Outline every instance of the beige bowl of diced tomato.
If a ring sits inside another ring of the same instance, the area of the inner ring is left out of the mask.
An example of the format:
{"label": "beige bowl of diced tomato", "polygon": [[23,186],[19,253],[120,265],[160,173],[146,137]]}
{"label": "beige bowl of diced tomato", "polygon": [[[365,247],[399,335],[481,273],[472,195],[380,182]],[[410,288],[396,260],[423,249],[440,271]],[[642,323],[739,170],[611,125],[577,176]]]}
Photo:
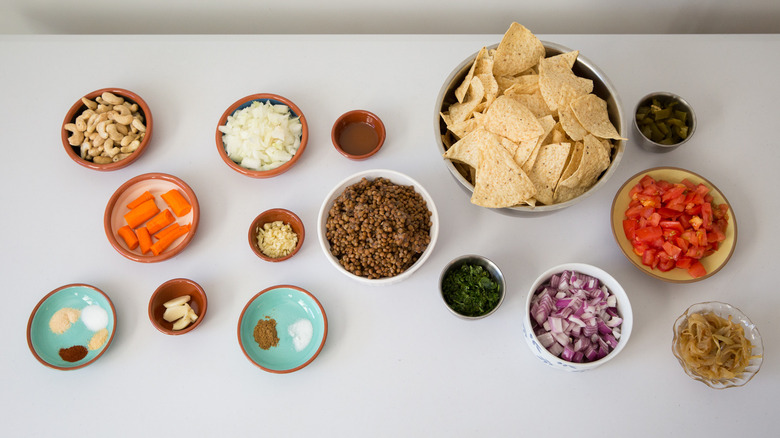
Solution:
{"label": "beige bowl of diced tomato", "polygon": [[166,260],[180,253],[191,241],[197,229],[200,214],[198,200],[193,190],[182,180],[174,176],[161,173],[147,173],[130,179],[118,188],[108,202],[104,216],[104,227],[109,243],[123,256],[136,262],[151,263]]}
{"label": "beige bowl of diced tomato", "polygon": [[721,191],[707,179],[691,171],[674,167],[658,167],[642,171],[628,179],[618,191],[613,200],[611,214],[611,226],[616,242],[631,263],[650,276],[669,282],[686,283],[698,281],[708,278],[723,268],[733,254],[737,239],[737,224],[735,215],[728,201]]}

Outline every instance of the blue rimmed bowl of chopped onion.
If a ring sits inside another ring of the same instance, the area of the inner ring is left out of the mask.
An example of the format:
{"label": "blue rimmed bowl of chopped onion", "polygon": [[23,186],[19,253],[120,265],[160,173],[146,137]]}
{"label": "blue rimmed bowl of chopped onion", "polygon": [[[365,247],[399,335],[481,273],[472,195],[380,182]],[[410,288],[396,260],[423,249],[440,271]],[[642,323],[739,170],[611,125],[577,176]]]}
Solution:
{"label": "blue rimmed bowl of chopped onion", "polygon": [[228,107],[222,115],[217,126],[215,139],[218,151],[224,162],[230,167],[241,174],[255,178],[269,178],[277,176],[287,171],[296,163],[303,153],[308,141],[308,127],[306,119],[300,108],[287,98],[278,95],[261,93],[250,95],[238,100]]}
{"label": "blue rimmed bowl of chopped onion", "polygon": [[625,290],[613,277],[600,268],[582,263],[567,263],[550,268],[539,276],[530,289],[527,297],[523,325],[524,337],[532,353],[542,362],[556,369],[575,372],[590,370],[604,364],[619,354],[628,342],[633,326],[632,308]]}

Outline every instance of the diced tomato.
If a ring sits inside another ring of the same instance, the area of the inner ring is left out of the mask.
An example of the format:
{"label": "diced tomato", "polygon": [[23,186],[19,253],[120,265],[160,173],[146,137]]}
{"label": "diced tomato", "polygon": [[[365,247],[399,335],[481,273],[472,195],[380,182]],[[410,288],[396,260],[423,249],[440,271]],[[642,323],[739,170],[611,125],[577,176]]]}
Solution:
{"label": "diced tomato", "polygon": [[682,252],[681,248],[676,246],[668,241],[665,241],[662,246],[666,254],[673,259],[676,260]]}
{"label": "diced tomato", "polygon": [[653,241],[662,237],[662,231],[661,227],[657,226],[647,226],[649,227],[638,228],[635,232],[635,239],[640,241],[649,243]]}
{"label": "diced tomato", "polygon": [[623,222],[623,229],[625,235],[629,241],[633,241],[635,236],[635,231],[638,225],[636,221],[629,219],[625,219]]}
{"label": "diced tomato", "polygon": [[661,198],[664,203],[679,197],[685,193],[686,188],[683,184],[674,185],[674,186],[663,194]]}
{"label": "diced tomato", "polygon": [[657,266],[658,260],[656,256],[656,250],[649,248],[644,251],[642,258],[642,263],[647,266],[654,268]]}
{"label": "diced tomato", "polygon": [[688,269],[688,273],[694,278],[698,278],[703,276],[707,274],[706,270],[700,261],[699,262],[698,260],[693,262],[691,266]]}
{"label": "diced tomato", "polygon": [[686,256],[683,256],[678,259],[675,264],[677,268],[686,269],[690,268],[690,267],[693,263],[694,259],[691,258]]}
{"label": "diced tomato", "polygon": [[679,184],[663,180],[657,180],[645,174],[629,193],[630,199],[623,223],[623,232],[631,243],[635,254],[641,258],[641,262],[652,269],[667,271],[675,268],[686,269],[693,278],[706,275],[706,270],[700,260],[718,250],[720,243],[726,239],[725,231],[728,225],[728,206],[724,204],[715,204],[709,188],[703,184],[696,184],[684,178]]}

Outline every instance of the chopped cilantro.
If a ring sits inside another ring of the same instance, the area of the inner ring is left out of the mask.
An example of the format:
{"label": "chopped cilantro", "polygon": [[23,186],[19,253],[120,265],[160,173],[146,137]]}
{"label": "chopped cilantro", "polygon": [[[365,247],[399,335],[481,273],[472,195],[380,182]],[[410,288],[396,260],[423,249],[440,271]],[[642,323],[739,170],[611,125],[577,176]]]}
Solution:
{"label": "chopped cilantro", "polygon": [[483,266],[470,264],[465,264],[452,270],[445,276],[442,286],[443,297],[446,303],[456,312],[465,316],[481,316],[489,312],[496,307],[500,299],[499,284]]}

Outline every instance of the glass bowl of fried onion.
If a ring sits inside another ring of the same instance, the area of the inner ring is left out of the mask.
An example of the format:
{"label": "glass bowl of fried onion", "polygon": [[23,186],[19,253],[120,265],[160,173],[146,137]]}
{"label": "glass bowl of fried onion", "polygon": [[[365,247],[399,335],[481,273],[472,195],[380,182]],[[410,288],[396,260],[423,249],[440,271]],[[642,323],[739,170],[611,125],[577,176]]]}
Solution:
{"label": "glass bowl of fried onion", "polygon": [[672,351],[686,373],[692,378],[701,382],[714,389],[722,389],[743,386],[757,374],[762,364],[763,356],[763,345],[761,336],[755,324],[737,308],[722,302],[711,301],[693,304],[676,320],[673,328],[674,334],[672,345]]}

